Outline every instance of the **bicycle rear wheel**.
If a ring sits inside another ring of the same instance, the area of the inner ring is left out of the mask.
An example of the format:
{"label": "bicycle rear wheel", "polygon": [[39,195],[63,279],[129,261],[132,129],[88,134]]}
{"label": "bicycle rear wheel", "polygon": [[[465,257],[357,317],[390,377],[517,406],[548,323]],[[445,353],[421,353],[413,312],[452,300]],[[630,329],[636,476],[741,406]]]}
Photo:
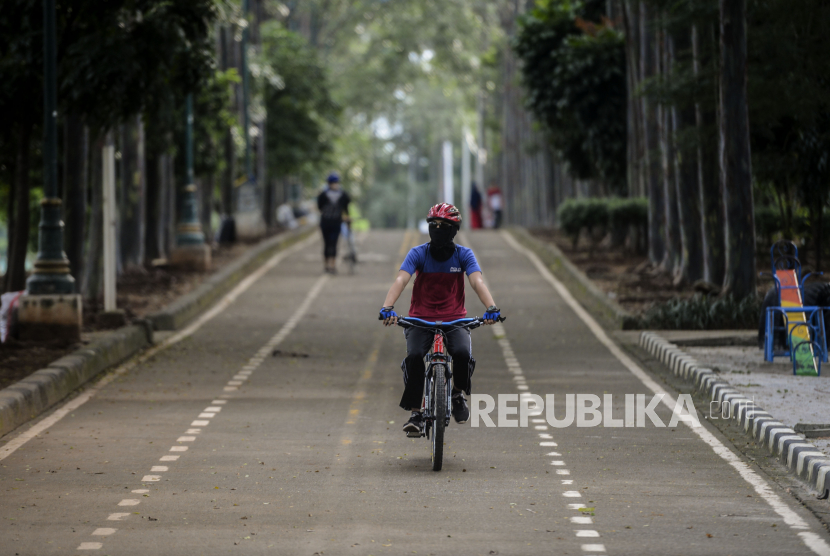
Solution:
{"label": "bicycle rear wheel", "polygon": [[440,471],[442,468],[443,454],[443,442],[447,412],[447,383],[444,365],[433,365],[434,387],[432,399],[433,430],[432,431],[432,462],[434,471]]}

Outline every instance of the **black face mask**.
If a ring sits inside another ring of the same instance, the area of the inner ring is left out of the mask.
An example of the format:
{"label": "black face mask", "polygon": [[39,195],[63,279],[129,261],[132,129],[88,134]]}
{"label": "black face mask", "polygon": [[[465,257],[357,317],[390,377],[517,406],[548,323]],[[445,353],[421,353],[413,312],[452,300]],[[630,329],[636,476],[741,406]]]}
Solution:
{"label": "black face mask", "polygon": [[453,240],[458,231],[454,226],[448,225],[443,225],[440,227],[429,226],[430,244],[430,255],[439,262],[443,262],[449,259],[455,251],[455,247]]}

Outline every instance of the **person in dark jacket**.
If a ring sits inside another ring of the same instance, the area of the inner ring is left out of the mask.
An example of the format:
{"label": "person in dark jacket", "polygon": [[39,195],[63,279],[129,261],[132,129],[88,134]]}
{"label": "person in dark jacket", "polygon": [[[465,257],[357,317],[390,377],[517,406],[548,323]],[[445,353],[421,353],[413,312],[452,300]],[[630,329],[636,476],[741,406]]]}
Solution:
{"label": "person in dark jacket", "polygon": [[483,205],[481,193],[479,191],[476,182],[472,182],[470,206],[471,212],[471,229],[479,229],[483,227],[482,205]]}
{"label": "person in dark jacket", "polygon": [[341,189],[339,176],[335,173],[331,173],[327,179],[327,188],[319,194],[317,202],[320,213],[320,225],[324,241],[324,258],[325,262],[324,271],[336,275],[336,264],[337,246],[344,217],[348,220],[348,207],[351,201],[349,195]]}

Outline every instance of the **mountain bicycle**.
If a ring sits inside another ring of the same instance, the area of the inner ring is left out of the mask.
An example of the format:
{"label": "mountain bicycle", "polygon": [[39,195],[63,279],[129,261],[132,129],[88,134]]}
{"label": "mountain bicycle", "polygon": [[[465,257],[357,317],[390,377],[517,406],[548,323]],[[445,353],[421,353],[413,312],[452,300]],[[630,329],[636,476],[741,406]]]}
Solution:
{"label": "mountain bicycle", "polygon": [[[442,468],[444,432],[450,421],[452,388],[453,382],[452,359],[445,347],[446,341],[446,333],[458,329],[474,330],[484,324],[484,320],[478,317],[472,318],[464,318],[448,322],[432,322],[412,317],[400,317],[396,323],[403,328],[419,328],[433,332],[434,337],[431,349],[425,357],[425,383],[422,410],[424,426],[420,435],[432,440],[432,469],[439,472]],[[503,322],[506,317],[500,317],[498,322]]]}

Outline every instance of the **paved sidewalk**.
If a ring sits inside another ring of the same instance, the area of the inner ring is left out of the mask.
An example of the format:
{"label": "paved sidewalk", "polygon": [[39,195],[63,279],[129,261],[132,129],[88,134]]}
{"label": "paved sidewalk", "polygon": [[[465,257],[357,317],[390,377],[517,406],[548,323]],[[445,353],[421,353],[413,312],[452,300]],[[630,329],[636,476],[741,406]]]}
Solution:
{"label": "paved sidewalk", "polygon": [[[776,358],[773,363],[764,362],[762,350],[757,347],[757,331],[728,331],[657,331],[660,336],[676,345],[687,354],[700,362],[702,366],[710,368],[733,388],[754,401],[787,426],[794,427],[799,424],[830,424],[830,375],[811,377],[793,375],[791,362],[786,358]],[[830,457],[830,438],[812,438],[808,440]]]}

